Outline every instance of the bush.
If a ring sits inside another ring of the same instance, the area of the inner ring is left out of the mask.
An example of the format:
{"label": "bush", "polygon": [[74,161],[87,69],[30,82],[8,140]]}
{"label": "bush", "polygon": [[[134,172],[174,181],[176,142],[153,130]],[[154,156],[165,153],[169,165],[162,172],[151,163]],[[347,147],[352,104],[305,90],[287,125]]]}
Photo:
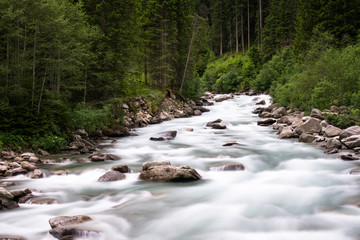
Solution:
{"label": "bush", "polygon": [[35,150],[36,149],[40,148],[51,153],[56,153],[62,150],[66,147],[66,142],[65,138],[60,137],[53,135],[48,135],[41,137],[34,140],[32,144],[32,146]]}

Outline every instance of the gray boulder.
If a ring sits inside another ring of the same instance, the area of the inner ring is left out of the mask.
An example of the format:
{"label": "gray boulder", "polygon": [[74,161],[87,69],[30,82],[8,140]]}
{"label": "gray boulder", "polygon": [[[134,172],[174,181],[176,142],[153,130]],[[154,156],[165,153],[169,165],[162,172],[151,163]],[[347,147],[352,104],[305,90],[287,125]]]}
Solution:
{"label": "gray boulder", "polygon": [[167,182],[186,182],[200,180],[203,178],[198,174],[196,170],[187,166],[173,166],[166,162],[163,163],[158,161],[156,165],[154,162],[150,168],[146,162],[143,166],[143,169],[147,169],[141,172],[139,179],[146,181]]}
{"label": "gray boulder", "polygon": [[294,133],[292,127],[288,126],[287,127],[283,127],[280,133],[278,138],[283,139],[290,138],[294,137]]}
{"label": "gray boulder", "polygon": [[342,131],[343,130],[332,125],[328,125],[325,129],[324,132],[327,137],[332,137],[339,136],[341,133]]}
{"label": "gray boulder", "polygon": [[177,135],[177,131],[165,131],[167,132],[163,132],[159,133],[157,137],[151,137],[150,140],[155,141],[162,141],[171,140],[175,139],[175,138]]}
{"label": "gray boulder", "polygon": [[310,143],[314,141],[315,140],[315,136],[311,135],[313,134],[303,133],[299,138],[299,142]]}
{"label": "gray boulder", "polygon": [[360,134],[358,135],[353,135],[349,137],[342,139],[341,142],[347,147],[351,149],[358,147],[360,147]]}
{"label": "gray boulder", "polygon": [[321,111],[318,109],[314,109],[316,108],[312,109],[310,116],[311,117],[316,118],[321,120],[325,119],[324,118]]}
{"label": "gray boulder", "polygon": [[281,118],[283,116],[287,115],[287,110],[283,107],[279,107],[281,108],[276,108],[272,109],[271,114],[274,118]]}
{"label": "gray boulder", "polygon": [[265,118],[267,119],[262,119],[258,121],[257,120],[257,125],[263,126],[267,126],[271,125],[276,122],[276,119],[272,118]]}
{"label": "gray boulder", "polygon": [[320,127],[320,122],[318,119],[312,118],[308,118],[305,122],[296,127],[295,131],[300,135],[304,133],[320,133],[322,129],[321,125]]}
{"label": "gray boulder", "polygon": [[113,171],[118,171],[122,173],[129,173],[130,171],[129,167],[126,165],[116,165],[111,168]]}
{"label": "gray boulder", "polygon": [[345,139],[343,138],[347,138],[353,135],[360,135],[360,126],[353,126],[351,127],[350,127],[342,131],[340,135],[340,140]]}
{"label": "gray boulder", "polygon": [[333,149],[335,148],[340,149],[342,148],[342,144],[341,143],[338,139],[332,138],[333,139],[328,139],[326,143],[326,148],[329,149]]}
{"label": "gray boulder", "polygon": [[107,172],[98,179],[99,182],[104,182],[115,181],[122,180],[126,178],[126,175],[119,171],[116,171],[112,170]]}

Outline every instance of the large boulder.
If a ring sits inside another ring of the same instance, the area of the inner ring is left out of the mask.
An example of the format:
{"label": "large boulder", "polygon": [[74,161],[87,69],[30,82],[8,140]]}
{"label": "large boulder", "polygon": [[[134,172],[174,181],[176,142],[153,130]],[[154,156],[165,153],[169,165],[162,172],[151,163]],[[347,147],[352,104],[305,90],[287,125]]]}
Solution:
{"label": "large boulder", "polygon": [[67,239],[74,239],[86,236],[90,238],[95,238],[99,237],[99,232],[95,230],[91,230],[84,227],[82,223],[88,222],[92,220],[90,217],[81,215],[77,215],[79,216],[61,216],[53,218],[50,219],[49,222],[52,229],[49,232],[52,236],[58,239],[64,240]]}
{"label": "large boulder", "polygon": [[321,120],[325,119],[324,118],[321,111],[318,109],[314,109],[316,108],[312,109],[310,116],[311,117],[316,118]]}
{"label": "large boulder", "polygon": [[262,119],[258,121],[257,122],[258,125],[263,126],[267,126],[271,125],[276,122],[276,119],[272,118],[265,118],[267,119]]}
{"label": "large boulder", "polygon": [[299,142],[310,143],[314,141],[315,140],[315,136],[311,135],[313,134],[304,133],[302,134],[301,134],[299,138]]}
{"label": "large boulder", "polygon": [[158,134],[159,135],[155,137],[151,137],[150,140],[155,141],[162,141],[171,140],[175,139],[175,138],[177,135],[177,131],[165,131],[167,132],[162,132]]}
{"label": "large boulder", "polygon": [[317,119],[310,117],[303,123],[296,127],[295,132],[300,135],[304,133],[320,133],[322,129],[322,128],[320,125],[320,121]]}
{"label": "large boulder", "polygon": [[290,138],[294,137],[294,133],[292,127],[288,126],[287,127],[283,127],[281,131],[280,130],[279,138],[282,139]]}
{"label": "large boulder", "polygon": [[360,134],[358,135],[353,135],[349,137],[342,139],[341,142],[347,147],[351,149],[358,147],[360,147]]}
{"label": "large boulder", "polygon": [[275,118],[281,118],[283,116],[287,115],[287,110],[283,107],[279,107],[281,108],[273,108],[271,112],[272,116]]}
{"label": "large boulder", "polygon": [[354,126],[350,127],[346,129],[341,132],[340,137],[339,139],[341,140],[345,138],[349,137],[353,135],[360,135],[360,126]]}
{"label": "large boulder", "polygon": [[328,125],[325,129],[324,132],[327,137],[332,137],[339,136],[341,133],[342,131],[343,130],[332,125]]}
{"label": "large boulder", "polygon": [[332,138],[330,139],[328,139],[326,143],[326,148],[329,149],[333,149],[335,148],[340,149],[342,148],[342,144],[341,143],[338,139]]}
{"label": "large boulder", "polygon": [[115,181],[122,180],[126,178],[126,175],[123,173],[119,171],[112,170],[107,172],[98,179],[99,182],[104,182]]}
{"label": "large boulder", "polygon": [[201,180],[202,178],[197,172],[196,170],[187,166],[175,166],[169,165],[169,162],[162,163],[161,161],[156,164],[151,164],[150,168],[148,163],[143,164],[143,170],[138,178],[145,181],[168,182],[187,182],[192,181]]}

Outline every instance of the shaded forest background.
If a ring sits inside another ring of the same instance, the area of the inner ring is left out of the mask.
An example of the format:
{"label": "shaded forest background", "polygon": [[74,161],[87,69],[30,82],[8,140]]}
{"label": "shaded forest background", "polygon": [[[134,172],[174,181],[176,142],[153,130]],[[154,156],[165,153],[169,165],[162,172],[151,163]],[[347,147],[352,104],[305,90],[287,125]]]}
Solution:
{"label": "shaded forest background", "polygon": [[113,124],[122,124],[113,120],[113,105],[122,103],[125,98],[143,95],[152,95],[160,102],[163,89],[169,89],[189,98],[197,98],[205,91],[223,93],[251,89],[261,92],[268,91],[276,102],[285,106],[297,107],[307,111],[314,107],[324,110],[332,105],[348,105],[346,115],[331,117],[335,124],[342,127],[359,123],[360,113],[360,0],[235,0],[83,0],[1,0],[0,8],[0,148],[23,142],[25,147],[48,146],[49,149],[64,143],[68,133],[77,128],[84,128],[91,133]]}

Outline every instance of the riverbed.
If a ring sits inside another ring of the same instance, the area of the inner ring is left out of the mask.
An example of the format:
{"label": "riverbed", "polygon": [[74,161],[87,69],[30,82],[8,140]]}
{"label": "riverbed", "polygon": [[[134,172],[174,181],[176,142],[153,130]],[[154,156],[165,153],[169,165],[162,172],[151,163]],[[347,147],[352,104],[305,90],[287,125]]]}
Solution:
{"label": "riverbed", "polygon": [[[176,119],[138,129],[135,136],[119,138],[116,143],[103,142],[102,151],[120,156],[122,160],[118,161],[95,163],[79,163],[71,160],[57,165],[49,166],[47,170],[64,169],[69,171],[69,175],[59,176],[48,176],[42,179],[30,179],[24,176],[18,176],[12,179],[17,185],[8,190],[29,188],[38,190],[33,194],[38,196],[55,198],[59,204],[47,205],[21,204],[19,209],[0,212],[0,233],[21,235],[29,239],[55,239],[47,232],[51,229],[48,220],[54,216],[88,215],[95,221],[89,222],[89,228],[99,231],[101,235],[85,236],[81,239],[93,239],[182,240],[231,240],[235,239],[248,240],[356,240],[360,239],[360,208],[352,203],[358,203],[360,199],[360,175],[349,175],[350,170],[360,166],[357,162],[346,162],[333,156],[323,154],[323,150],[311,144],[300,143],[295,140],[280,140],[272,128],[257,126],[258,116],[251,113],[255,107],[254,97],[246,96],[237,96],[209,107],[211,111],[196,117]],[[188,183],[153,183],[139,181],[138,177],[142,164],[147,161],[169,161],[174,165],[187,165],[196,169],[203,178],[201,181]],[[114,182],[97,182],[97,179],[113,166],[126,163],[133,172],[126,174],[126,179]],[[149,141],[149,138],[162,131],[178,131],[175,140],[160,142]],[[222,165],[227,163],[242,163],[245,167],[245,171],[219,171]],[[221,130],[206,128],[206,123],[220,118],[227,124],[227,129]],[[270,100],[269,96],[261,95],[260,99],[265,99],[268,105]],[[225,147],[225,143],[234,141],[239,144]]]}

